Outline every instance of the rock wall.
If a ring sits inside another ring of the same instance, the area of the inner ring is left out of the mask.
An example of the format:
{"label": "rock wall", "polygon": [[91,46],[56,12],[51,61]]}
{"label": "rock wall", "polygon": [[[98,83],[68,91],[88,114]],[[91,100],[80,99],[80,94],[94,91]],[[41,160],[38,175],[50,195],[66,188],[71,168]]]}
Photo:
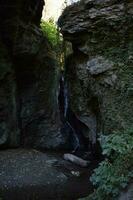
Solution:
{"label": "rock wall", "polygon": [[58,72],[58,67],[54,53],[50,45],[44,36],[39,26],[44,3],[43,0],[33,0],[29,1],[25,0],[13,1],[6,0],[0,2],[0,147],[5,148],[24,146],[40,148],[60,148],[63,142],[60,132],[60,121],[58,107],[58,82],[59,77]]}
{"label": "rock wall", "polygon": [[95,0],[81,0],[81,1],[66,8],[58,22],[65,40],[70,41],[73,46],[73,54],[67,58],[66,65],[66,76],[69,87],[69,89],[71,108],[81,121],[87,125],[90,130],[88,137],[95,143],[97,133],[103,133],[108,134],[118,130],[122,131],[133,127],[133,115],[132,111],[133,103],[133,41],[133,5],[132,1],[102,0],[101,1]]}
{"label": "rock wall", "polygon": [[[132,21],[133,5],[131,1],[127,1],[103,0],[99,1],[95,0],[83,0],[66,8],[63,14],[59,20],[59,24],[65,40],[71,41],[73,48],[73,54],[69,56],[66,62],[66,76],[69,93],[70,103],[71,109],[77,118],[85,125],[83,131],[86,138],[96,144],[96,138],[98,133],[109,133],[118,130],[122,131],[132,127],[133,121],[132,106],[133,108],[133,87],[132,83],[133,77],[133,72],[132,68],[133,62],[132,41],[133,37],[132,33],[133,29]],[[60,132],[61,125],[58,106],[59,74],[55,55],[50,45],[44,36],[39,26],[44,2],[41,0],[28,1],[22,0],[9,2],[9,0],[0,2],[0,99],[0,148],[15,147],[22,145],[40,148],[64,148],[65,140]]]}

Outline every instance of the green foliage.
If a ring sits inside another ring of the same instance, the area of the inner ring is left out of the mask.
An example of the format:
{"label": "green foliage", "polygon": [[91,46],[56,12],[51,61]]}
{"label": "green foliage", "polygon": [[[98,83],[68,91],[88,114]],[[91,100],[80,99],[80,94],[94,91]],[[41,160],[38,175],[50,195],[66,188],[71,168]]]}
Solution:
{"label": "green foliage", "polygon": [[51,19],[48,21],[44,21],[42,20],[41,24],[41,28],[43,32],[44,36],[46,36],[48,39],[50,43],[53,48],[55,53],[56,53],[57,60],[59,64],[60,68],[61,66],[61,69],[64,64],[64,54],[63,43],[63,39],[58,30],[58,29],[54,23],[55,22]]}
{"label": "green foliage", "polygon": [[44,34],[45,35],[46,35],[49,41],[52,45],[54,47],[58,47],[59,43],[61,42],[61,38],[58,32],[57,28],[52,19],[48,21],[43,21],[42,19],[41,26],[42,30]]}
{"label": "green foliage", "polygon": [[106,136],[101,136],[100,138],[100,142],[103,150],[103,154],[107,156],[108,156],[108,158],[100,163],[99,167],[98,168],[94,170],[94,172],[90,178],[92,182],[97,189],[95,190],[93,194],[90,195],[88,199],[91,200],[101,200],[105,199],[112,200],[116,199],[117,195],[118,195],[120,190],[126,187],[131,178],[133,178],[133,130],[128,130],[127,132],[122,134],[118,133],[116,133]]}
{"label": "green foliage", "polygon": [[132,130],[128,130],[127,133],[120,134],[116,132],[116,133],[114,132],[113,134],[106,136],[104,136],[102,135],[99,140],[101,144],[103,150],[103,154],[109,156],[111,156],[112,151],[113,152],[117,155],[118,154],[122,155],[126,155],[132,152],[133,150],[133,132]]}

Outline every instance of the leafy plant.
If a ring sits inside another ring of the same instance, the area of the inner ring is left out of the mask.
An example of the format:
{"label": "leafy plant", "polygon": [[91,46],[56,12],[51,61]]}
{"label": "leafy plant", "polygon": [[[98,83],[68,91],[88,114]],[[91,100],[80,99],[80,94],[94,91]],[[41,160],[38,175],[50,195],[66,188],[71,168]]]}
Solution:
{"label": "leafy plant", "polygon": [[41,24],[41,28],[43,32],[44,36],[45,36],[49,39],[48,40],[53,48],[55,53],[56,53],[57,60],[61,68],[62,68],[62,67],[64,64],[64,52],[63,43],[63,39],[58,30],[57,26],[55,24],[53,19],[48,20],[50,21],[44,21],[42,20]]}
{"label": "leafy plant", "polygon": [[61,42],[61,40],[62,40],[60,35],[59,34],[58,30],[52,19],[48,20],[50,21],[43,21],[42,19],[41,23],[41,27],[44,34],[45,35],[46,35],[49,41],[52,45],[53,47],[57,47]]}
{"label": "leafy plant", "polygon": [[99,140],[101,144],[103,151],[103,155],[111,156],[112,152],[114,152],[117,156],[117,154],[124,155],[124,154],[127,155],[127,154],[132,152],[133,150],[133,132],[132,130],[128,130],[127,132],[122,134],[115,132],[113,134],[106,136],[102,135]]}
{"label": "leafy plant", "polygon": [[106,136],[101,136],[100,139],[99,139],[103,150],[103,154],[108,157],[105,160],[100,163],[98,168],[94,170],[94,172],[91,177],[90,179],[93,184],[96,188],[96,189],[93,194],[90,195],[88,199],[93,200],[101,200],[105,199],[112,200],[116,199],[116,198],[119,193],[121,189],[126,187],[131,178],[133,178],[133,130],[128,130],[127,132],[122,134],[118,133],[116,133]]}

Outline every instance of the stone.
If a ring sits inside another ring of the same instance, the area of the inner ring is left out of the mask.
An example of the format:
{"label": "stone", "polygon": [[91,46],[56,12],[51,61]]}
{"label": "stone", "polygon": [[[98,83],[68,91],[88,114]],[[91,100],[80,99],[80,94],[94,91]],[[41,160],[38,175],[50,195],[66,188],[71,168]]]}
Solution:
{"label": "stone", "polygon": [[132,200],[133,198],[133,183],[130,183],[126,189],[125,191],[121,192],[120,197],[119,195],[118,200]]}
{"label": "stone", "polygon": [[113,63],[105,59],[101,56],[100,55],[99,57],[92,59],[87,62],[87,68],[88,72],[92,75],[97,75],[105,72],[111,69],[112,69],[113,65]]}
{"label": "stone", "polygon": [[8,146],[15,147],[16,147],[20,145],[20,133],[18,125],[17,112],[17,107],[16,98],[17,94],[16,89],[15,77],[13,68],[12,63],[9,56],[5,46],[0,42],[1,46],[0,44],[0,147],[4,148]]}
{"label": "stone", "polygon": [[0,30],[0,147],[5,148],[15,147],[22,145],[26,147],[32,147],[44,149],[61,149],[65,144],[65,139],[62,135],[60,130],[61,124],[58,104],[59,82],[59,69],[55,53],[47,39],[41,31],[40,24],[44,1],[40,0],[28,1],[23,0],[17,1],[12,1],[7,0],[0,3],[0,26],[2,27]]}
{"label": "stone", "polygon": [[[38,53],[35,55],[29,51],[26,56],[22,54],[15,55],[16,61],[15,66],[16,64],[16,72],[18,79],[18,86],[20,102],[20,106],[21,108],[20,113],[22,136],[22,142],[24,146],[30,146],[35,148],[48,149],[60,148],[64,144],[63,137],[60,132],[60,125],[61,125],[59,113],[58,102],[59,75],[58,71],[58,67],[55,56],[46,38],[42,36],[41,40],[41,44],[40,44]],[[26,63],[22,61],[26,59]],[[34,41],[31,42],[34,43]]]}
{"label": "stone", "polygon": [[64,154],[63,158],[66,160],[71,162],[82,167],[87,167],[89,165],[89,161],[83,159],[72,154],[67,154],[69,153],[65,154]]}
{"label": "stone", "polygon": [[68,83],[70,98],[70,105],[72,110],[79,119],[88,127],[88,132],[85,131],[86,139],[88,138],[92,141],[96,141],[97,136],[104,133],[107,134],[112,133],[115,131],[125,131],[129,128],[133,128],[133,114],[130,108],[133,107],[132,92],[132,83],[133,77],[132,62],[133,48],[132,44],[133,36],[132,34],[133,30],[133,26],[132,22],[133,18],[132,13],[133,9],[133,5],[130,0],[125,3],[125,1],[106,0],[82,1],[72,5],[65,9],[62,15],[59,19],[59,25],[64,38],[66,40],[72,43],[73,49],[73,53],[67,58],[66,65],[66,78]]}
{"label": "stone", "polygon": [[15,150],[8,150],[0,152],[0,198],[7,200],[15,200],[36,199],[43,200],[44,198],[48,200],[58,200],[63,199],[67,200],[71,199],[75,199],[86,196],[89,192],[91,188],[91,185],[89,186],[87,178],[82,178],[86,176],[86,172],[81,169],[77,168],[63,160],[60,155],[47,153],[43,153],[32,149],[28,150],[20,149]]}

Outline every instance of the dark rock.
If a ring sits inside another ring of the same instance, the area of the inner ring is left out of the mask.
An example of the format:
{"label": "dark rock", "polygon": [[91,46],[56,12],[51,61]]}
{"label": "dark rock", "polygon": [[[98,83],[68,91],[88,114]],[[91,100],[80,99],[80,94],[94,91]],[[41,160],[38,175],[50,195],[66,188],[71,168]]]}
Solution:
{"label": "dark rock", "polygon": [[[37,52],[35,53],[36,49],[33,44],[33,51],[27,48],[27,53],[25,54],[21,53],[21,48],[15,56],[15,61],[17,81],[18,87],[20,106],[20,114],[22,137],[22,142],[24,146],[30,146],[38,148],[60,148],[64,143],[63,138],[60,132],[60,121],[58,103],[58,91],[59,83],[58,76],[59,78],[58,71],[58,67],[55,56],[46,38],[42,35],[40,30],[40,40]],[[26,41],[30,41],[27,39],[23,41],[23,46],[27,47]],[[32,42],[34,45],[34,38]]]}
{"label": "dark rock", "polygon": [[97,75],[105,72],[113,67],[113,63],[109,62],[111,61],[106,60],[102,57],[99,57],[95,58],[91,60],[90,59],[87,63],[87,67],[88,71],[91,75]]}
{"label": "dark rock", "polygon": [[65,156],[63,156],[65,160],[67,160],[73,163],[82,167],[88,167],[89,163],[89,161],[83,159],[72,154],[67,154],[69,153],[65,154],[63,155]]}
{"label": "dark rock", "polygon": [[14,146],[15,147],[20,145],[20,137],[18,125],[17,113],[16,94],[16,89],[15,76],[12,64],[10,57],[7,52],[5,47],[0,41],[0,145],[1,147],[5,147],[8,145],[12,147]]}
{"label": "dark rock", "polygon": [[34,150],[24,150],[20,149],[16,150],[0,151],[0,197],[6,200],[15,200],[36,199],[43,200],[44,198],[47,200],[53,199],[56,200],[65,199],[69,200],[72,199],[76,199],[80,197],[83,197],[88,194],[91,189],[91,184],[89,187],[89,182],[87,177],[86,177],[88,172],[79,168],[75,168],[73,165],[69,164],[65,161],[58,155],[53,155],[49,153],[45,154]]}
{"label": "dark rock", "polygon": [[118,200],[132,200],[133,198],[133,183],[130,183],[126,189],[125,191],[121,192],[120,196],[119,196]]}
{"label": "dark rock", "polygon": [[15,1],[8,1],[0,1],[0,147],[14,147],[22,145],[26,146],[30,146],[38,148],[62,148],[65,142],[64,138],[60,132],[60,120],[58,104],[59,77],[58,66],[55,54],[50,45],[47,39],[43,34],[40,28],[40,23],[44,0],[35,0],[27,1],[23,0]]}
{"label": "dark rock", "polygon": [[131,1],[101,0],[102,1],[95,0],[93,1],[83,0],[66,8],[59,20],[59,23],[64,39],[70,41],[73,47],[73,54],[67,58],[66,67],[66,76],[69,88],[71,108],[75,114],[88,128],[88,136],[92,141],[96,141],[97,134],[105,133],[107,134],[116,131],[122,131],[133,127],[133,114],[131,110],[133,106],[132,91],[133,72],[132,68],[133,64],[132,60],[133,50],[133,34],[132,36],[133,28],[133,22],[132,24],[133,16],[132,14],[133,10],[133,5]]}

